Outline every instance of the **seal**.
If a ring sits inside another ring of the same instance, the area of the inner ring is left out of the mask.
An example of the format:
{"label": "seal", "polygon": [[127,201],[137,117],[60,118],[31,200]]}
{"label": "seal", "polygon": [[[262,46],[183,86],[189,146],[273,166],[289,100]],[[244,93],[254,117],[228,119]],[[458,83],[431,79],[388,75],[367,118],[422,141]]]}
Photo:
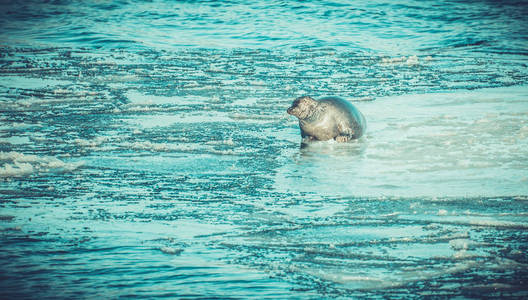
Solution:
{"label": "seal", "polygon": [[364,133],[366,129],[366,121],[362,113],[353,105],[349,102],[339,97],[327,97],[317,100],[307,96],[303,96],[294,100],[291,106],[287,111],[290,115],[296,116],[299,120],[301,135],[303,139],[324,141],[333,139],[339,142],[346,142],[351,140],[360,138]]}

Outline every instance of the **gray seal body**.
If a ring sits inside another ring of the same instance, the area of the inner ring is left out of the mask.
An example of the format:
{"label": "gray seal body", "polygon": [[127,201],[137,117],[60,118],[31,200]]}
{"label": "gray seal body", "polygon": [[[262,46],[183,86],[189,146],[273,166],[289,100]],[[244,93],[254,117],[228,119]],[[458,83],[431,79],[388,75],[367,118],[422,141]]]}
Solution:
{"label": "gray seal body", "polygon": [[346,142],[351,140],[360,138],[364,133],[366,129],[366,121],[362,113],[353,105],[349,102],[339,97],[328,97],[316,100],[308,96],[296,98],[287,112],[291,115],[296,116],[299,120],[299,124],[302,138],[304,139],[325,141],[333,139],[339,142]]}

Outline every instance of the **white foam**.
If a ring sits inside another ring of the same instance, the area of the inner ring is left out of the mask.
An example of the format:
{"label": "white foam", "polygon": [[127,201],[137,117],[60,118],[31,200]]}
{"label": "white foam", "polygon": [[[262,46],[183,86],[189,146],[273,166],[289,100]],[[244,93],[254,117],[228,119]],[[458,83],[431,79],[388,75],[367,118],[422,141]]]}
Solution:
{"label": "white foam", "polygon": [[74,140],[74,143],[78,145],[78,146],[85,147],[93,148],[98,146],[100,145],[108,139],[107,137],[97,137],[93,139],[81,139],[79,138]]}
{"label": "white foam", "polygon": [[284,119],[289,117],[290,116],[286,114],[280,115],[275,115],[255,114],[251,114],[233,113],[229,113],[228,117],[235,120],[253,121],[264,122],[271,122]]}
{"label": "white foam", "polygon": [[139,142],[132,142],[134,143],[126,142],[121,144],[122,147],[128,148],[136,150],[144,150],[154,152],[162,152],[179,151],[183,151],[185,152],[190,151],[194,151],[200,148],[200,145],[191,143],[184,143],[186,144],[181,143],[177,144],[167,143],[160,143],[148,141],[143,141]]}
{"label": "white foam", "polygon": [[485,284],[469,285],[464,287],[465,290],[469,290],[476,291],[482,293],[487,291],[492,292],[496,292],[499,290],[517,289],[518,287],[513,286],[508,284],[500,283],[492,283],[490,284]]}
{"label": "white foam", "polygon": [[220,155],[240,155],[248,152],[248,150],[244,148],[236,149],[217,149],[213,146],[220,145],[224,145],[233,146],[234,144],[231,139],[228,139],[223,141],[202,144],[200,143],[181,143],[160,143],[147,141],[135,142],[131,143],[129,142],[121,143],[120,146],[126,148],[137,150],[143,150],[153,152],[193,152],[200,151],[211,154]]}
{"label": "white foam", "polygon": [[453,254],[453,258],[459,260],[465,260],[479,258],[484,257],[474,252],[468,251],[465,249],[461,249]]}
{"label": "white foam", "polygon": [[234,146],[235,144],[232,139],[233,138],[228,138],[223,140],[217,141],[210,141],[206,142],[206,144],[213,145],[223,145]]}
{"label": "white foam", "polygon": [[175,150],[182,150],[185,148],[176,146],[176,145],[164,143],[155,143],[148,141],[143,141],[145,142],[123,143],[122,146],[126,147],[124,148],[129,148],[137,150],[144,150],[157,152],[161,152]]}
{"label": "white foam", "polygon": [[184,251],[182,249],[178,249],[171,247],[161,247],[160,249],[163,253],[168,254],[175,255],[179,254]]}
{"label": "white foam", "polygon": [[208,152],[215,154],[222,155],[235,155],[240,154],[231,149],[225,150],[210,149]]}
{"label": "white foam", "polygon": [[[497,220],[497,219],[491,217],[461,216],[428,216],[428,221],[432,221],[439,224],[453,225],[486,227],[499,228],[526,229],[528,229],[528,223],[524,222],[517,222]],[[424,217],[422,216],[416,218],[409,216],[405,217],[401,217],[402,221],[404,219],[412,220],[416,221],[416,220]]]}
{"label": "white foam", "polygon": [[398,271],[394,271],[389,274],[376,274],[374,277],[369,274],[365,274],[361,270],[357,270],[353,273],[344,272],[341,270],[332,270],[332,272],[317,270],[306,268],[291,268],[296,272],[300,272],[307,273],[313,276],[317,277],[340,284],[350,289],[383,289],[392,288],[405,285],[414,282],[456,273],[462,272],[475,267],[477,262],[469,260],[457,264],[451,267],[446,268],[445,266],[434,267],[425,269],[420,268],[413,270],[409,269]]}
{"label": "white foam", "polygon": [[67,163],[62,161],[55,157],[45,156],[29,155],[17,152],[0,152],[0,177],[8,178],[11,177],[18,177],[27,176],[33,174],[52,172],[70,172],[78,168],[83,165],[83,162],[77,162]]}
{"label": "white foam", "polygon": [[[388,58],[382,58],[381,63],[384,65],[407,64],[405,65],[412,66],[417,65],[419,64],[419,60],[418,56],[414,55],[406,57],[407,56]],[[425,58],[425,61],[430,61],[432,58],[429,56]]]}
{"label": "white foam", "polygon": [[447,210],[443,209],[441,209],[438,211],[438,215],[441,216],[443,216],[448,214]]}
{"label": "white foam", "polygon": [[32,165],[28,163],[15,163],[13,164],[6,164],[2,167],[0,167],[0,177],[18,177],[28,175],[34,172],[34,169]]}
{"label": "white foam", "polygon": [[415,55],[413,56],[409,56],[406,61],[406,64],[411,66],[413,65],[417,65],[419,61],[417,56]]}
{"label": "white foam", "polygon": [[478,244],[474,242],[469,239],[452,239],[454,240],[450,240],[449,243],[450,247],[456,250],[463,250],[474,249]]}

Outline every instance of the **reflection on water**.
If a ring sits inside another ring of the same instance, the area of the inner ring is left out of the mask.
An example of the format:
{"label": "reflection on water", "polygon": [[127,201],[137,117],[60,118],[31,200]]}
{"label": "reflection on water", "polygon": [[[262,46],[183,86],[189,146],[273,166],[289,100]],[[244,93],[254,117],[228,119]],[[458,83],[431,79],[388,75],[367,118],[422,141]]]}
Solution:
{"label": "reflection on water", "polygon": [[340,143],[333,141],[324,141],[326,142],[314,141],[310,142],[302,141],[300,142],[299,153],[304,157],[310,157],[317,158],[326,156],[345,157],[357,157],[361,155],[365,150],[367,145],[363,138],[359,140],[356,140],[345,143]]}
{"label": "reflection on water", "polygon": [[[235,298],[434,297],[527,297],[528,204],[528,100],[525,27],[526,5],[505,2],[449,3],[442,5],[426,2],[387,3],[380,1],[351,4],[327,1],[292,3],[252,1],[244,3],[133,1],[83,3],[83,9],[66,2],[43,3],[3,3],[0,12],[0,173],[0,298],[96,298],[100,297],[167,298],[231,297]],[[314,96],[337,95],[353,101],[366,117],[369,128],[361,139],[348,143],[324,142],[302,143],[296,118],[285,113],[294,98],[307,94]]]}

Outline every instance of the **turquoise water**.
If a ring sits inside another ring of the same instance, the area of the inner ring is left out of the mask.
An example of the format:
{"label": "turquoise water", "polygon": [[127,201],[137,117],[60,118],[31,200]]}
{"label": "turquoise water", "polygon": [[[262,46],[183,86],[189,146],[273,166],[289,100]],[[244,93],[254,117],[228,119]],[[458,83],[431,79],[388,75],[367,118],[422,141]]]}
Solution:
{"label": "turquoise water", "polygon": [[[480,1],[474,3],[421,1],[317,2],[112,1],[46,2],[0,3],[0,298],[259,298],[320,298],[528,297],[528,85],[528,3]],[[363,112],[369,125],[365,137],[351,143],[317,142],[302,147],[297,121],[285,112],[294,98],[307,94],[317,98],[333,94],[350,100]]]}

